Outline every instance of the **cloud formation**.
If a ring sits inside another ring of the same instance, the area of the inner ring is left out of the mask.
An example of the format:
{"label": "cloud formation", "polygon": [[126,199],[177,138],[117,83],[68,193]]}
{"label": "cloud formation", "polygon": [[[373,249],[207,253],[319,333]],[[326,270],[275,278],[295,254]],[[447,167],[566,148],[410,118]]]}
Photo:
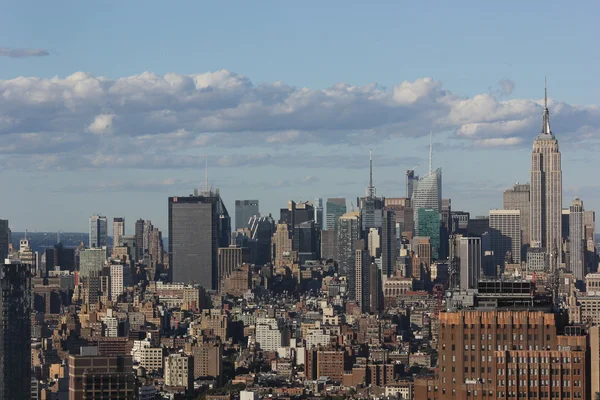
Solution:
{"label": "cloud formation", "polygon": [[[296,158],[289,154],[274,155],[273,150],[282,146],[312,144],[327,146],[341,144],[358,149],[365,142],[380,142],[400,137],[420,137],[430,132],[445,132],[470,147],[502,147],[527,145],[540,128],[542,107],[540,99],[502,99],[513,92],[514,83],[506,78],[500,79],[501,94],[483,93],[468,98],[451,92],[440,82],[428,77],[411,81],[404,81],[390,88],[372,84],[357,86],[339,83],[323,90],[294,87],[281,82],[254,84],[248,78],[226,70],[213,72],[187,75],[171,73],[160,76],[149,72],[117,79],[111,79],[78,72],[64,78],[47,79],[24,77],[0,81],[0,165],[7,169],[24,161],[36,168],[75,169],[98,168],[181,168],[202,166],[208,146],[227,148],[230,156],[210,156],[216,165],[225,167],[243,165],[290,165]],[[600,139],[600,108],[596,105],[572,105],[550,99],[551,124],[561,141],[575,144]],[[265,148],[260,153],[243,151],[248,146]]]}
{"label": "cloud formation", "polygon": [[0,48],[0,56],[8,57],[13,58],[20,58],[35,57],[48,56],[49,52],[44,49],[36,49],[14,48]]}

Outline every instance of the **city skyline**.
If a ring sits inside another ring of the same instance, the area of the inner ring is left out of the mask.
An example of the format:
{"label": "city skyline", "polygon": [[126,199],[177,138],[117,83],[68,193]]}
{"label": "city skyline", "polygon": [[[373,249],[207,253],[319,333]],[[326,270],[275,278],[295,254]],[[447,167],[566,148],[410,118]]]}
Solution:
{"label": "city skyline", "polygon": [[[597,29],[595,23],[586,24],[594,10],[520,4],[508,34],[491,15],[508,16],[504,7],[489,4],[463,13],[449,5],[439,5],[441,18],[429,15],[423,5],[391,5],[340,7],[338,2],[290,11],[280,5],[258,6],[241,5],[223,23],[209,17],[205,24],[179,24],[158,35],[147,23],[161,21],[174,11],[160,7],[140,9],[130,4],[84,9],[60,2],[30,12],[20,4],[8,5],[6,12],[16,17],[0,27],[5,41],[0,51],[0,131],[5,143],[0,149],[1,184],[29,196],[6,198],[6,215],[15,231],[85,231],[84,221],[94,213],[127,219],[150,218],[165,232],[168,220],[164,205],[168,196],[188,194],[204,184],[204,166],[208,155],[210,185],[220,189],[228,209],[233,210],[235,199],[260,199],[263,211],[274,213],[288,201],[335,197],[356,198],[368,183],[368,148],[374,149],[374,183],[383,197],[404,196],[404,172],[418,164],[417,175],[427,172],[428,132],[433,131],[435,166],[444,169],[444,197],[453,199],[453,207],[481,215],[502,205],[501,192],[517,182],[526,183],[532,141],[539,130],[539,116],[543,108],[543,76],[548,76],[552,125],[560,137],[563,166],[564,205],[580,196],[591,209],[600,209],[600,190],[588,171],[600,133],[600,109],[594,96],[599,58],[586,50]],[[531,18],[562,22],[535,44],[520,39],[540,35],[531,25]],[[218,6],[187,3],[189,13],[176,12],[179,19],[201,11],[203,15],[218,15]],[[24,15],[45,34],[35,35],[16,21]],[[68,43],[62,40],[69,30],[85,27]],[[152,41],[169,50],[167,57],[158,57]],[[115,42],[93,32],[105,32],[109,20]],[[314,32],[296,23],[297,17],[311,20]],[[147,45],[140,47],[131,31],[147,36]],[[455,26],[466,26],[480,33],[466,36]],[[213,32],[218,32],[223,47],[215,43]],[[265,28],[259,31],[249,17]],[[361,35],[353,28],[360,21]],[[326,31],[330,40],[319,40]],[[239,35],[240,28],[253,34]],[[332,33],[329,21],[337,21]],[[134,11],[140,18],[127,18]],[[72,18],[93,14],[94,18]]]}

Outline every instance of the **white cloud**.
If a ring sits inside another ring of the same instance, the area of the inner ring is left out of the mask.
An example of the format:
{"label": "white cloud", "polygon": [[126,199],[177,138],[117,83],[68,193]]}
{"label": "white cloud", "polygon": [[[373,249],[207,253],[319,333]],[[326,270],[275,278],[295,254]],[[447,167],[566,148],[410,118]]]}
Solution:
{"label": "white cloud", "polygon": [[48,56],[49,52],[44,49],[36,49],[14,48],[0,48],[0,56],[8,57],[13,58],[22,58],[33,57]]}
{"label": "white cloud", "polygon": [[101,114],[96,116],[94,120],[88,127],[88,131],[94,134],[99,135],[109,135],[113,133],[113,122],[114,114]]}
{"label": "white cloud", "polygon": [[[501,99],[514,89],[514,83],[505,77],[500,82],[501,94],[484,93],[464,98],[443,88],[442,83],[429,77],[403,82],[388,89],[373,83],[357,87],[343,82],[324,89],[297,88],[281,82],[254,84],[247,78],[225,70],[213,72],[187,75],[172,73],[161,76],[150,72],[114,79],[77,72],[65,78],[56,77],[48,79],[24,77],[0,81],[0,133],[3,139],[0,153],[6,156],[2,166],[18,165],[22,159],[42,161],[46,157],[55,156],[42,164],[63,168],[105,168],[117,166],[124,168],[186,168],[202,165],[206,146],[234,148],[263,146],[266,154],[249,159],[241,152],[237,160],[220,159],[217,165],[248,163],[266,165],[289,164],[290,156],[270,157],[269,148],[304,144],[360,146],[367,141],[381,142],[391,138],[423,136],[430,132],[450,132],[467,146],[516,146],[528,143],[540,129],[542,108],[541,99]],[[561,142],[597,141],[600,137],[600,107],[593,105],[574,105],[550,100],[551,126]]]}

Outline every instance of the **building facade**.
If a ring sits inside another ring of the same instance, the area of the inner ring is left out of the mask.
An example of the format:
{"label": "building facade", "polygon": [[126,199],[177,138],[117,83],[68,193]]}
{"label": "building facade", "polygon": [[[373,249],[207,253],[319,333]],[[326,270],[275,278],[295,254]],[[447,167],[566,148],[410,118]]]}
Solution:
{"label": "building facade", "polygon": [[122,238],[125,234],[125,219],[122,217],[115,217],[113,220],[113,247],[122,246],[123,242],[122,243]]}
{"label": "building facade", "polygon": [[259,211],[259,200],[235,200],[235,230],[246,228],[250,219],[254,216],[260,216]]}
{"label": "building facade", "polygon": [[569,210],[569,252],[570,270],[576,279],[580,281],[584,279],[585,272],[584,263],[584,253],[585,249],[584,242],[584,210],[583,203],[579,198],[575,198]]}
{"label": "building facade", "polygon": [[505,190],[503,194],[503,209],[508,210],[519,210],[521,218],[521,236],[523,245],[529,245],[530,241],[530,206],[530,184],[522,184],[516,183],[513,188]]}
{"label": "building facade", "polygon": [[510,254],[510,262],[516,264],[521,264],[522,243],[521,238],[522,230],[520,210],[489,210],[489,228],[491,243],[491,247],[493,252],[496,265],[503,266],[509,252]]}
{"label": "building facade", "polygon": [[325,225],[326,229],[331,230],[337,231],[338,224],[337,223],[338,219],[347,212],[346,203],[346,198],[328,198],[326,202],[326,218]]}
{"label": "building facade", "polygon": [[105,216],[93,215],[89,221],[89,248],[99,248],[107,246],[107,219]]}

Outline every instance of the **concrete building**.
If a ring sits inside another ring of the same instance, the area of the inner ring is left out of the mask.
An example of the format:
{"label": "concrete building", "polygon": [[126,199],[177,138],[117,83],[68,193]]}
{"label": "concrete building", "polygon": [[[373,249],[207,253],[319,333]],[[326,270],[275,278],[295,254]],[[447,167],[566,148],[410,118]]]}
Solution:
{"label": "concrete building", "polygon": [[598,398],[600,395],[600,326],[596,325],[591,327],[589,332],[590,346],[590,368],[591,374],[590,376],[591,398],[594,399]]}
{"label": "concrete building", "polygon": [[532,154],[531,177],[531,191],[530,195],[531,207],[530,239],[532,247],[542,247],[550,254],[556,252],[560,255],[561,250],[562,196],[562,182],[561,155],[557,141],[550,128],[549,113],[545,96],[542,129],[534,141]]}
{"label": "concrete building", "polygon": [[122,245],[122,238],[125,234],[125,219],[122,217],[115,217],[113,220],[113,247],[123,246]]}
{"label": "concrete building", "polygon": [[207,290],[218,290],[218,247],[228,247],[231,235],[231,225],[229,215],[218,190],[203,192],[199,195],[179,197],[172,197],[168,198],[169,233],[168,237],[169,265],[172,270],[173,282],[195,283]]}
{"label": "concrete building", "polygon": [[278,348],[286,346],[287,337],[280,327],[278,322],[275,318],[261,317],[257,318],[255,332],[257,342],[262,350],[269,351],[277,351]]}
{"label": "concrete building", "polygon": [[185,388],[187,392],[193,390],[194,370],[193,357],[178,353],[167,355],[164,361],[164,379],[166,387],[176,387]]}
{"label": "concrete building", "polygon": [[369,266],[371,263],[371,257],[367,248],[367,246],[364,240],[357,240],[355,247],[355,255],[354,259],[355,263],[354,269],[355,273],[355,293],[351,298],[355,299],[357,303],[361,308],[361,312],[368,312],[369,308],[369,302],[370,298],[369,293]]}
{"label": "concrete building", "polygon": [[503,196],[503,209],[508,210],[520,210],[521,236],[523,245],[529,245],[530,241],[530,207],[531,209],[530,200],[530,184],[522,184],[516,183],[512,188],[504,191]]}
{"label": "concrete building", "polygon": [[81,250],[79,254],[79,274],[81,277],[90,276],[94,274],[100,273],[106,262],[107,256],[107,251],[105,246],[101,248],[89,248]]}
{"label": "concrete building", "polygon": [[239,267],[245,262],[249,262],[249,253],[244,257],[244,250],[242,247],[232,246],[227,247],[222,247],[218,249],[218,259],[219,289],[221,289],[224,279],[233,271]]}
{"label": "concrete building", "polygon": [[22,400],[29,399],[31,394],[31,275],[30,266],[14,261],[7,260],[0,265],[0,309],[2,313],[0,321],[0,399],[9,399]]}
{"label": "concrete building", "polygon": [[223,344],[219,343],[195,343],[197,344],[186,346],[187,353],[193,356],[194,364],[194,379],[203,378],[213,378],[221,381],[223,373]]}
{"label": "concrete building", "polygon": [[259,209],[259,200],[235,200],[235,230],[247,228],[249,220],[254,216],[260,216]]}
{"label": "concrete building", "polygon": [[289,257],[289,255],[292,251],[292,240],[290,231],[287,223],[281,223],[276,225],[276,230],[273,236],[272,244],[273,248],[273,259],[275,260],[275,264],[278,265],[285,259]]}
{"label": "concrete building", "polygon": [[131,284],[130,279],[131,275],[130,266],[127,264],[110,264],[110,280],[111,290],[110,297],[112,301],[117,302],[119,297],[130,284]]}
{"label": "concrete building", "polygon": [[503,266],[509,252],[510,254],[509,263],[520,264],[521,260],[522,243],[521,238],[522,228],[520,210],[489,210],[489,230],[491,242],[491,248],[494,253],[495,263],[498,265]]}
{"label": "concrete building", "polygon": [[585,272],[584,263],[584,256],[585,252],[584,239],[585,235],[584,228],[584,210],[583,203],[579,198],[575,198],[569,210],[569,252],[570,270],[573,274],[575,279],[581,281],[584,279]]}
{"label": "concrete building", "polygon": [[136,387],[131,355],[105,356],[98,355],[97,347],[82,347],[79,355],[70,355],[68,360],[69,370],[69,400],[82,400],[102,398],[113,399],[130,399],[134,398]]}

